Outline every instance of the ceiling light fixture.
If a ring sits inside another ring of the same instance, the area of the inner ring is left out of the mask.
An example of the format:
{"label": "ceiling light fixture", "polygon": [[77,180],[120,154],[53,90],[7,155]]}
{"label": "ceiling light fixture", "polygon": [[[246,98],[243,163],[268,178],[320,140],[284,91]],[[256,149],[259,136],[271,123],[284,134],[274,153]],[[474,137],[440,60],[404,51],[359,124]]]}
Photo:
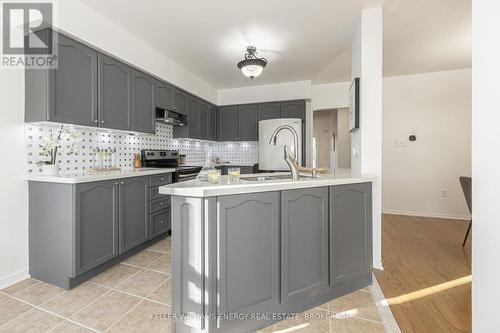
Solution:
{"label": "ceiling light fixture", "polygon": [[241,61],[237,64],[238,67],[246,77],[248,77],[253,80],[254,78],[259,76],[268,62],[265,58],[257,58],[256,53],[257,55],[257,50],[255,46],[248,46],[246,50],[245,59]]}

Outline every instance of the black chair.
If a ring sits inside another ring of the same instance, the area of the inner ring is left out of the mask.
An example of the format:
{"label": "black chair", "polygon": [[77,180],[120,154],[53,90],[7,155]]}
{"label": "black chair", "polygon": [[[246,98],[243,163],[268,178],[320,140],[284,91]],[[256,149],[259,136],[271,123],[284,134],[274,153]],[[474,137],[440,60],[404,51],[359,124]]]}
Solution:
{"label": "black chair", "polygon": [[[464,195],[469,211],[472,215],[472,181],[471,177],[467,177],[461,176],[463,177],[459,177],[459,179]],[[472,219],[471,217],[468,227],[462,246],[464,247],[471,229]]]}

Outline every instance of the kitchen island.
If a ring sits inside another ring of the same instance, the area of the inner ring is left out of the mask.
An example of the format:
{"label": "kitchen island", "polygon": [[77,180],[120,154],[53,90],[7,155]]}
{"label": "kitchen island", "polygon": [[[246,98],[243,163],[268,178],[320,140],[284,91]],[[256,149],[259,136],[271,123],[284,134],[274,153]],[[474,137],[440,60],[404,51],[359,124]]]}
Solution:
{"label": "kitchen island", "polygon": [[304,178],[292,181],[287,174],[244,175],[237,184],[228,184],[225,176],[218,185],[204,182],[190,181],[160,187],[160,193],[172,195],[172,307],[174,332],[251,332],[286,318],[285,314],[301,312],[371,284],[372,258],[372,213],[371,182],[375,179],[346,169],[338,169],[317,178]]}

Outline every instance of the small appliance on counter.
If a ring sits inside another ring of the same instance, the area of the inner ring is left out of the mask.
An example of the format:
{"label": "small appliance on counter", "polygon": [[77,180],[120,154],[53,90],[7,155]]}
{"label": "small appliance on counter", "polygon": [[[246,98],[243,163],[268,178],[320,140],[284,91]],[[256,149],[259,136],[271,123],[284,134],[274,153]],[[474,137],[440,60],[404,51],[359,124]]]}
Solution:
{"label": "small appliance on counter", "polygon": [[175,168],[176,170],[173,174],[173,182],[180,182],[195,179],[202,168],[201,166],[191,166],[179,165],[179,152],[176,150],[146,150],[141,150],[142,167],[161,168]]}

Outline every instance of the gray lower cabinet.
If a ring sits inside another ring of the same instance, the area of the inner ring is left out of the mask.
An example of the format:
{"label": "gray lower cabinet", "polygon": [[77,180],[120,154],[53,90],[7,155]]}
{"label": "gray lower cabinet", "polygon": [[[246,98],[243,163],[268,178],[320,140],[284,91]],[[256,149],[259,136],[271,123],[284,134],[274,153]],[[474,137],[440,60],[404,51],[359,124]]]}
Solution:
{"label": "gray lower cabinet", "polygon": [[372,269],[372,202],[371,183],[360,183],[362,184],[340,185],[330,187],[330,241],[331,245],[330,254],[330,283],[333,287],[343,284],[370,273]]}
{"label": "gray lower cabinet", "polygon": [[[119,242],[118,238],[119,220],[119,184],[114,181],[107,181],[79,184],[73,186],[74,198],[74,209],[75,215],[74,228],[74,271],[71,277],[75,277],[92,269],[119,255]],[[37,237],[34,233],[30,238]]]}
{"label": "gray lower cabinet", "polygon": [[[50,70],[38,69],[26,69],[25,74],[25,118],[27,122],[38,121],[50,121],[88,126],[97,126],[98,120],[97,92],[98,80],[98,52],[63,35],[59,34],[58,39],[58,68]],[[45,40],[44,35],[49,34],[49,29],[39,32],[41,40]]]}
{"label": "gray lower cabinet", "polygon": [[372,281],[371,270],[371,183],[362,183],[336,186],[201,198],[172,196],[172,312],[175,316],[172,322],[174,332],[253,332],[271,324],[277,319],[255,319],[247,314],[274,314],[302,312],[369,285]]}
{"label": "gray lower cabinet", "polygon": [[[218,209],[217,222],[218,238],[218,247],[226,250],[220,252],[217,287],[220,299],[218,306],[217,313],[223,314],[240,313],[262,313],[271,312],[279,302],[279,192],[267,192],[269,193],[250,194],[218,197],[217,201]],[[231,325],[231,321],[220,320],[217,326]]]}
{"label": "gray lower cabinet", "polygon": [[103,127],[114,129],[127,130],[131,130],[132,92],[132,68],[117,60],[103,54],[99,53],[98,57],[99,63],[99,92],[98,97],[99,119],[99,125]]}
{"label": "gray lower cabinet", "polygon": [[151,133],[155,133],[155,123],[154,119],[155,115],[155,92],[156,90],[155,81],[151,76],[139,71],[135,70],[133,71],[132,86],[132,93],[133,91],[132,100],[132,130],[140,132]]}
{"label": "gray lower cabinet", "polygon": [[149,177],[135,177],[120,181],[119,202],[120,211],[119,222],[119,253],[122,254],[143,243],[149,239]]}
{"label": "gray lower cabinet", "polygon": [[317,188],[282,191],[281,203],[281,303],[290,302],[328,289],[329,281],[329,247],[328,236],[329,212],[328,187],[321,187]]}
{"label": "gray lower cabinet", "polygon": [[218,133],[217,137],[219,141],[234,141],[238,140],[238,106],[223,106],[218,109],[218,116],[217,133]]}
{"label": "gray lower cabinet", "polygon": [[85,183],[69,184],[29,181],[29,268],[31,276],[66,289],[70,289],[134,252],[136,248],[150,240],[170,230],[170,197],[157,194],[154,199],[152,194],[157,192],[158,186],[171,183],[172,177],[171,172],[150,177],[144,176]]}

